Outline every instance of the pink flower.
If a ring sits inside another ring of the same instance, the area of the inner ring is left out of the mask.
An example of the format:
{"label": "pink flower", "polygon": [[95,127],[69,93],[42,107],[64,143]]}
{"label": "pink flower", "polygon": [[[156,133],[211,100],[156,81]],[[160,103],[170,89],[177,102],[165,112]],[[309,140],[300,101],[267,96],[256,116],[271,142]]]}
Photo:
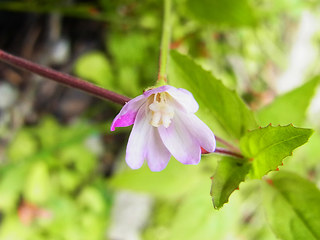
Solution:
{"label": "pink flower", "polygon": [[133,169],[137,169],[141,167],[145,159],[146,159],[150,169],[153,171],[160,171],[165,168],[172,154],[178,161],[184,164],[198,164],[201,157],[201,147],[209,152],[215,151],[215,137],[211,130],[194,114],[199,107],[192,94],[187,90],[166,85],[149,90],[126,103],[114,120],[111,126],[111,131],[114,131],[116,127],[124,127],[134,124],[128,142],[126,153],[126,163]]}

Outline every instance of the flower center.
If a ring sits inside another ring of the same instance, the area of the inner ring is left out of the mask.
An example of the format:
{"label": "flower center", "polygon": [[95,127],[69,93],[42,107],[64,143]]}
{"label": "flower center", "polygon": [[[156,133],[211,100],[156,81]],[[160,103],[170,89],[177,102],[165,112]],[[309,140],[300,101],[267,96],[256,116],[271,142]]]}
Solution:
{"label": "flower center", "polygon": [[172,106],[170,106],[167,100],[167,93],[163,92],[159,93],[154,94],[154,98],[153,103],[149,105],[149,109],[151,110],[152,114],[152,116],[150,124],[155,127],[158,127],[162,125],[166,128],[168,128],[174,115],[174,110]]}

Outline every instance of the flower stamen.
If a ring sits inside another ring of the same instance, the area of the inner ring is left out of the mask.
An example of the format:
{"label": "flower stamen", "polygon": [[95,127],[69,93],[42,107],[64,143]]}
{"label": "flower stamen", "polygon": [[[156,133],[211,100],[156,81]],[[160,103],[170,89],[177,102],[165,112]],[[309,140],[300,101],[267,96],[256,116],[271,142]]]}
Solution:
{"label": "flower stamen", "polygon": [[153,103],[149,104],[149,108],[151,111],[152,115],[150,124],[155,127],[158,127],[162,125],[166,128],[168,128],[174,115],[174,110],[172,106],[168,103],[167,98],[167,93],[163,92],[159,93],[154,94]]}

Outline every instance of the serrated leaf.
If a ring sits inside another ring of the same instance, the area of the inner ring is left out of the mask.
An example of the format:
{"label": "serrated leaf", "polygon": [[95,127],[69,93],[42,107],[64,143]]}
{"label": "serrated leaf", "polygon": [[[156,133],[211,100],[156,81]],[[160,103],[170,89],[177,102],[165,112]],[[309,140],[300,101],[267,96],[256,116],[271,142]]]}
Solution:
{"label": "serrated leaf", "polygon": [[247,133],[244,137],[240,139],[240,147],[244,156],[252,160],[252,168],[250,171],[250,176],[254,178],[260,178],[269,172],[269,171],[274,170],[279,166],[284,158],[291,155],[293,150],[302,145],[306,143],[313,132],[313,129],[297,128],[291,125],[285,126],[280,126],[274,127],[270,125],[264,128],[257,129]]}
{"label": "serrated leaf", "polygon": [[235,27],[250,25],[253,25],[256,21],[253,11],[249,4],[246,0],[226,0],[222,1],[218,0],[203,0],[201,1],[187,0],[186,5],[187,10],[189,14],[187,15],[202,23],[222,26]]}
{"label": "serrated leaf", "polygon": [[187,89],[194,95],[200,106],[199,110],[197,113],[211,128],[217,135],[226,136],[230,139],[238,139],[249,129],[255,128],[256,126],[255,120],[253,114],[235,92],[225,87],[221,81],[216,78],[209,72],[205,70],[188,57],[177,52],[173,51],[171,54],[171,62],[169,74],[170,83],[175,86]]}
{"label": "serrated leaf", "polygon": [[289,172],[281,171],[273,175],[269,184],[265,184],[263,191],[263,201],[268,222],[275,233],[280,239],[289,240],[297,240],[304,239],[313,240],[320,239],[320,223],[319,219],[320,215],[320,192],[314,184],[307,180],[295,174]]}
{"label": "serrated leaf", "polygon": [[247,162],[243,159],[239,159],[230,157],[223,157],[219,162],[216,171],[212,178],[211,194],[214,207],[217,209],[221,208],[224,204],[228,202],[229,197],[232,193],[232,192],[238,188],[240,183],[244,180],[251,167],[251,164]]}
{"label": "serrated leaf", "polygon": [[287,93],[276,98],[272,103],[261,109],[257,113],[257,118],[261,125],[266,125],[270,123],[275,124],[287,124],[291,123],[299,125],[303,123],[307,109],[314,94],[315,90],[319,83],[320,77],[318,76],[311,80],[300,87],[293,90]]}

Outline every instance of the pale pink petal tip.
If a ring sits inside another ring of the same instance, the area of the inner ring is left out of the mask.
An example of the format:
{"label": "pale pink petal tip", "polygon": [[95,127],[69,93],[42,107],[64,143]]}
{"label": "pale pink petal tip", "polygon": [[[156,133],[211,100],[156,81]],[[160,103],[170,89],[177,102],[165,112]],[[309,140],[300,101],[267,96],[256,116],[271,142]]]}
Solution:
{"label": "pale pink petal tip", "polygon": [[201,156],[201,152],[199,144],[195,138],[191,135],[183,120],[177,115],[173,120],[170,126],[166,128],[162,126],[158,127],[159,133],[163,142],[166,147],[175,158],[180,162],[184,164],[198,164],[200,160]]}
{"label": "pale pink petal tip", "polygon": [[170,159],[171,154],[166,160],[158,162],[152,160],[152,159],[149,161],[148,162],[149,169],[154,172],[159,172],[165,169]]}
{"label": "pale pink petal tip", "polygon": [[152,127],[150,134],[151,134],[149,139],[148,142],[146,154],[148,165],[151,171],[156,171],[154,172],[162,171],[167,165],[171,157],[171,154],[163,143],[160,136],[157,128]]}

